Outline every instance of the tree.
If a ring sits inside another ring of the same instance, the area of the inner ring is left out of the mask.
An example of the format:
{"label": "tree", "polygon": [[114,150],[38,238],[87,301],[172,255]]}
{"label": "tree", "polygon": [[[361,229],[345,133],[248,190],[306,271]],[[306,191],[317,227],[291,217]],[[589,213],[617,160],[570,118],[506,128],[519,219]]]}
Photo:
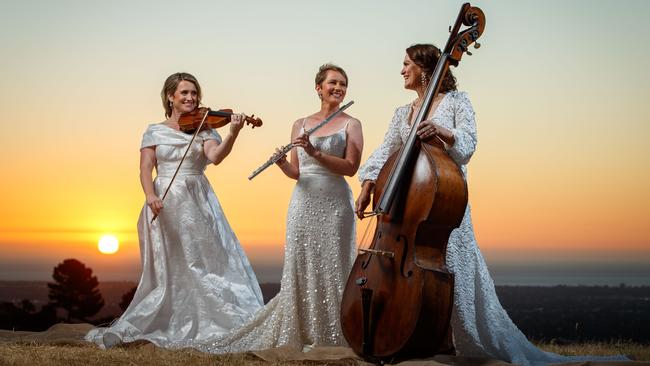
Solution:
{"label": "tree", "polygon": [[66,259],[55,267],[52,276],[55,282],[48,284],[50,291],[48,296],[52,305],[57,308],[63,308],[67,313],[67,317],[66,321],[69,322],[74,319],[79,321],[88,322],[87,318],[96,314],[104,306],[104,301],[98,287],[98,282],[97,277],[92,275],[92,269],[88,268],[81,262],[75,259]]}

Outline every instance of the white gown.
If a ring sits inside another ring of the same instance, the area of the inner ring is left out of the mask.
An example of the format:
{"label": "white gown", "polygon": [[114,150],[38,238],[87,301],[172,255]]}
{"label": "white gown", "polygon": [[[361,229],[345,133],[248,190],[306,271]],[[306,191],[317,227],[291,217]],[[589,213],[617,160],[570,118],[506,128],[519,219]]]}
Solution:
{"label": "white gown", "polygon": [[[351,190],[343,177],[330,171],[299,148],[298,152],[300,175],[292,195],[288,210],[284,261],[280,292],[244,326],[223,337],[216,337],[210,342],[179,342],[178,347],[191,346],[210,353],[239,352],[285,346],[301,350],[310,346],[335,346],[346,345],[340,326],[340,304],[345,284],[354,260],[355,238],[355,220]],[[343,158],[346,147],[346,124],[344,128],[328,136],[317,137],[311,136],[310,141],[319,151]]]}
{"label": "white gown", "polygon": [[[542,351],[529,342],[524,335],[511,320],[501,305],[496,294],[494,284],[475,238],[468,204],[460,227],[451,232],[448,243],[446,260],[448,267],[455,277],[454,302],[451,323],[454,342],[457,354],[461,356],[475,356],[502,360],[521,365],[532,365],[587,360],[627,360],[623,356],[604,357],[582,356],[569,357]],[[431,117],[438,124],[451,130],[454,134],[455,142],[453,146],[447,146],[447,151],[451,158],[460,166],[464,176],[468,177],[466,165],[475,151],[477,140],[475,117],[472,106],[466,93],[455,91],[446,94]],[[359,170],[359,181],[375,180],[384,164],[392,153],[398,150],[407,138],[410,131],[409,119],[411,108],[410,104],[397,108],[383,142],[371,155],[368,160]]]}
{"label": "white gown", "polygon": [[[183,340],[203,341],[242,325],[252,314],[263,306],[261,291],[251,266],[228,222],[204,171],[209,162],[203,152],[203,141],[209,139],[222,140],[214,130],[200,132],[190,150],[163,203],[164,208],[156,220],[151,224],[152,212],[145,203],[138,221],[138,230],[142,267],[142,273],[134,298],[122,316],[107,328],[97,328],[90,331],[84,338],[106,348],[122,341],[147,340],[159,346],[166,347]],[[151,124],[144,134],[141,148],[156,146],[157,173],[154,183],[155,194],[162,196],[192,136],[160,124]]]}

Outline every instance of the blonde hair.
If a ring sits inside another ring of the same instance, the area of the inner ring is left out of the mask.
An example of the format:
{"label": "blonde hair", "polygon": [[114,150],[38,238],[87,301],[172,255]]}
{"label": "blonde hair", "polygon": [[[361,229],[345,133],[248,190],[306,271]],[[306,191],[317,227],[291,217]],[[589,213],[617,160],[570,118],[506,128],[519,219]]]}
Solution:
{"label": "blonde hair", "polygon": [[168,99],[169,96],[173,95],[181,81],[187,81],[192,82],[195,86],[197,90],[197,105],[200,105],[201,100],[202,96],[201,88],[196,78],[192,75],[188,73],[179,72],[171,75],[167,78],[164,84],[161,92],[161,96],[162,102],[165,112],[165,117],[170,117],[172,113],[172,108]]}
{"label": "blonde hair", "polygon": [[348,83],[348,77],[344,70],[340,67],[336,65],[329,63],[327,63],[321,66],[320,66],[319,70],[316,75],[315,79],[315,83],[316,85],[320,85],[325,79],[328,71],[335,71],[341,73],[345,79],[347,85]]}

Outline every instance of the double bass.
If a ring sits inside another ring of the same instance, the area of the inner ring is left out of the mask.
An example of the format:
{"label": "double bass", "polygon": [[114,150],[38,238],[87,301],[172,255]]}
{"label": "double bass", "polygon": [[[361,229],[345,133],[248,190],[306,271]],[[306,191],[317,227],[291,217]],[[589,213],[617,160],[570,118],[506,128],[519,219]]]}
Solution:
{"label": "double bass", "polygon": [[367,249],[360,249],[346,284],[341,305],[341,325],[344,337],[355,352],[370,361],[378,362],[417,357],[428,357],[436,354],[453,352],[450,321],[453,303],[454,278],[447,268],[445,260],[448,239],[451,232],[460,225],[466,209],[468,197],[467,185],[459,166],[448,156],[440,140],[420,141],[416,133],[418,124],[425,119],[438,92],[444,76],[451,66],[456,66],[473,43],[476,49],[481,46],[476,42],[484,31],[485,17],[481,9],[465,3],[462,7],[424,95],[423,104],[402,147],[387,160],[376,181],[372,214],[378,217],[372,242]]}

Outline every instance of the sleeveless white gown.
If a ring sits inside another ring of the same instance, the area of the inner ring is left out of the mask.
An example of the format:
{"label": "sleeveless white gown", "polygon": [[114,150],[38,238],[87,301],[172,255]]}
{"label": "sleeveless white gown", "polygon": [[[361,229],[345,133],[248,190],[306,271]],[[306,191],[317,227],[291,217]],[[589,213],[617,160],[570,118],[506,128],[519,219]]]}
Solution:
{"label": "sleeveless white gown", "polygon": [[[228,222],[217,198],[203,171],[209,163],[203,152],[203,141],[210,139],[221,140],[215,130],[199,132],[163,204],[164,208],[156,220],[151,224],[152,212],[145,203],[138,221],[138,229],[142,266],[142,273],[134,298],[122,316],[107,328],[97,328],[90,331],[84,338],[106,348],[121,342],[146,340],[164,348],[182,340],[203,341],[241,326],[252,314],[263,306],[261,291],[251,266]],[[162,196],[192,136],[160,124],[151,124],[144,134],[141,147],[156,146],[157,173],[154,183],[156,195]]]}
{"label": "sleeveless white gown", "polygon": [[[348,184],[342,176],[331,172],[315,159],[306,154],[302,148],[298,148],[300,174],[291,198],[288,210],[284,261],[280,292],[246,324],[224,337],[219,336],[208,342],[181,342],[178,347],[191,346],[210,353],[239,352],[285,346],[300,350],[314,346],[335,346],[346,345],[340,326],[340,304],[345,284],[354,260],[355,238],[355,220],[352,194]],[[328,136],[317,137],[311,136],[310,141],[319,151],[343,158],[346,147],[346,124],[344,128]]]}

